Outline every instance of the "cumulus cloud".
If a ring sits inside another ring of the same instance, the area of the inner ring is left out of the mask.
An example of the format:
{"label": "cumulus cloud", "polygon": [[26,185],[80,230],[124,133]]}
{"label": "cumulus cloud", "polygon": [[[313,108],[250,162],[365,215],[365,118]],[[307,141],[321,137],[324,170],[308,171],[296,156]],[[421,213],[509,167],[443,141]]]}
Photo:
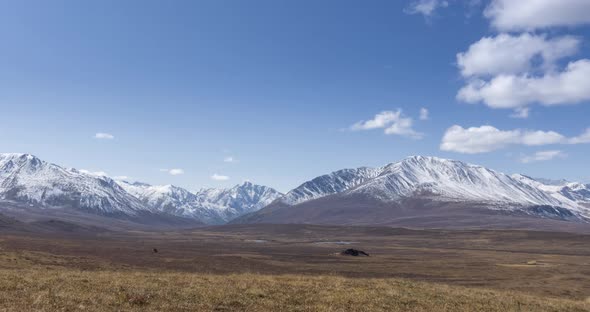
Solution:
{"label": "cumulus cloud", "polygon": [[429,119],[429,110],[425,108],[421,108],[420,110],[419,119],[424,121]]}
{"label": "cumulus cloud", "polygon": [[586,0],[531,0],[527,1],[521,0],[492,0],[489,6],[485,9],[484,14],[491,22],[492,26],[501,31],[525,31],[560,26],[574,26],[590,23],[590,1]]}
{"label": "cumulus cloud", "polygon": [[374,118],[370,120],[358,122],[351,126],[351,130],[369,130],[373,129],[384,128],[390,124],[400,119],[401,113],[400,109],[396,112],[390,111],[384,111],[376,114]]}
{"label": "cumulus cloud", "polygon": [[537,146],[553,144],[566,143],[566,138],[562,135],[556,132],[552,131],[526,131],[516,130],[521,132],[520,133],[519,143],[529,146]]}
{"label": "cumulus cloud", "polygon": [[518,143],[519,131],[502,131],[491,126],[474,127],[466,129],[458,125],[454,125],[445,132],[441,144],[440,149],[444,151],[451,151],[469,154],[484,153],[489,152],[503,148],[511,144]]}
{"label": "cumulus cloud", "polygon": [[376,114],[372,120],[360,121],[350,127],[351,130],[356,131],[379,129],[384,129],[384,133],[390,135],[398,135],[418,139],[422,138],[422,134],[417,132],[412,128],[413,124],[413,118],[405,117],[400,109],[396,111],[384,111]]}
{"label": "cumulus cloud", "polygon": [[549,150],[547,151],[540,151],[535,153],[531,155],[521,157],[521,159],[520,159],[522,163],[528,163],[542,161],[547,161],[552,160],[558,158],[563,158],[567,157],[567,154],[559,150]]}
{"label": "cumulus cloud", "polygon": [[209,177],[213,180],[218,181],[226,181],[230,179],[230,177],[225,175],[221,175],[216,173]]}
{"label": "cumulus cloud", "polygon": [[169,174],[174,176],[179,175],[185,174],[183,169],[176,168],[172,168],[174,169],[160,169],[160,172],[165,172]]}
{"label": "cumulus cloud", "polygon": [[528,75],[499,75],[488,81],[479,79],[471,81],[458,92],[457,98],[462,101],[473,103],[482,102],[493,108],[506,108],[521,109],[533,103],[537,103],[547,106],[574,104],[590,100],[590,60],[585,59],[569,63],[566,69],[561,72],[552,72],[540,77]]}
{"label": "cumulus cloud", "polygon": [[95,134],[94,138],[99,139],[105,139],[110,140],[114,139],[114,136],[112,134],[106,133],[102,133],[100,132]]}
{"label": "cumulus cloud", "polygon": [[501,74],[518,74],[530,71],[534,67],[534,63],[538,63],[538,57],[542,63],[541,66],[545,69],[550,69],[554,67],[555,61],[561,58],[572,55],[579,50],[580,40],[571,36],[565,36],[549,39],[544,35],[533,35],[525,33],[518,36],[514,36],[509,34],[500,34],[494,37],[485,37],[474,43],[470,46],[466,52],[457,54],[457,63],[463,77],[480,76],[487,76]]}
{"label": "cumulus cloud", "polygon": [[226,157],[222,160],[227,163],[232,163],[237,161],[234,157],[230,156]]}
{"label": "cumulus cloud", "polygon": [[[515,110],[511,117],[520,118],[527,118],[533,105],[551,106],[576,104],[590,100],[590,59],[571,59],[581,48],[581,39],[571,36],[559,36],[535,33],[540,28],[550,33],[553,27],[590,24],[590,0],[530,0],[524,1],[502,0],[492,0],[483,13],[500,35],[485,37],[474,43],[464,52],[457,54],[457,65],[466,82],[457,94],[457,100],[469,103],[482,103],[492,108]],[[521,32],[518,36],[514,32]]]}
{"label": "cumulus cloud", "polygon": [[590,143],[590,128],[588,128],[584,133],[578,136],[571,138],[569,141],[570,144],[581,144]]}
{"label": "cumulus cloud", "polygon": [[590,143],[590,129],[580,136],[568,138],[554,131],[535,131],[518,129],[514,130],[501,130],[488,125],[477,127],[465,128],[455,125],[446,130],[440,146],[440,150],[469,154],[485,153],[494,151],[505,148],[512,145],[539,146],[557,144],[575,144]]}
{"label": "cumulus cloud", "polygon": [[415,0],[406,8],[405,12],[408,14],[421,14],[427,17],[432,16],[437,9],[446,7],[449,5],[448,1],[442,0]]}
{"label": "cumulus cloud", "polygon": [[482,103],[492,108],[505,109],[512,109],[516,112],[511,117],[522,118],[528,117],[531,105],[538,104],[546,106],[576,104],[590,99],[590,60],[586,59],[570,62],[564,70],[559,70],[556,65],[557,61],[565,57],[571,56],[579,50],[580,39],[570,36],[563,36],[549,39],[544,35],[534,35],[526,33],[517,36],[506,34],[501,34],[494,37],[485,37],[470,46],[466,52],[457,54],[457,64],[462,74],[467,80],[466,85],[460,89],[457,95],[458,100],[469,103]]}

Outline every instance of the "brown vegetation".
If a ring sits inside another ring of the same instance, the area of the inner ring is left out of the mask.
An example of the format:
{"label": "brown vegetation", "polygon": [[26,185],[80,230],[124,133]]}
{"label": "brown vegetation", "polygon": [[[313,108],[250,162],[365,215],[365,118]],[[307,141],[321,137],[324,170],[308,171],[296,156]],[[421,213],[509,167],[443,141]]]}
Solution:
{"label": "brown vegetation", "polygon": [[499,291],[471,289],[395,279],[358,279],[329,276],[304,276],[292,275],[278,276],[251,274],[219,275],[201,274],[94,271],[25,269],[21,270],[0,270],[0,311],[458,311],[589,311],[590,303],[563,299],[548,299]]}
{"label": "brown vegetation", "polygon": [[[94,235],[4,234],[0,237],[0,311],[590,311],[590,244],[590,237],[576,234],[516,231],[447,231],[437,230],[419,231],[403,229],[297,225],[249,225],[220,227],[179,232],[107,232]],[[356,247],[369,253],[371,257],[349,257],[340,255],[341,250]]]}

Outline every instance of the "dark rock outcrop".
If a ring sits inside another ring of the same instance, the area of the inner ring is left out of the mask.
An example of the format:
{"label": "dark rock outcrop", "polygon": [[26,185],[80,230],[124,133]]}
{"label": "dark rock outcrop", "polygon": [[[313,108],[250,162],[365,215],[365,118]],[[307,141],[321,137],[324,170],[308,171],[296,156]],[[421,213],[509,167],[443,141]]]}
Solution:
{"label": "dark rock outcrop", "polygon": [[369,256],[369,254],[361,250],[351,249],[347,249],[343,251],[342,250],[341,255],[346,256],[356,256],[354,257],[361,256]]}

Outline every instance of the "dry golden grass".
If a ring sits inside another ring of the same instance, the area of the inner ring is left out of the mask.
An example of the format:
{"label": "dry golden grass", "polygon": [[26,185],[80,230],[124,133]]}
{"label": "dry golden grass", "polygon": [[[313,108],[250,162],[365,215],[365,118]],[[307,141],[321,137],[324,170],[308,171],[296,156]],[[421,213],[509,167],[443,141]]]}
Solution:
{"label": "dry golden grass", "polygon": [[247,274],[223,275],[212,275],[196,273],[168,273],[117,271],[80,271],[65,269],[47,269],[34,268],[30,269],[0,269],[0,311],[202,311],[470,311],[590,311],[590,302],[561,299],[548,299],[507,292],[467,288],[395,279],[357,279],[331,276],[269,275]]}
{"label": "dry golden grass", "polygon": [[[239,228],[220,228],[173,233],[112,233],[107,235],[74,237],[27,235],[2,235],[0,242],[0,311],[289,311],[581,311],[590,311],[590,251],[587,236],[554,233],[507,231],[447,232],[386,229],[303,226],[282,226],[276,229],[267,227]],[[372,256],[360,258],[339,256],[343,246],[315,242],[358,241],[352,246],[368,251]],[[253,240],[265,240],[264,245]]]}

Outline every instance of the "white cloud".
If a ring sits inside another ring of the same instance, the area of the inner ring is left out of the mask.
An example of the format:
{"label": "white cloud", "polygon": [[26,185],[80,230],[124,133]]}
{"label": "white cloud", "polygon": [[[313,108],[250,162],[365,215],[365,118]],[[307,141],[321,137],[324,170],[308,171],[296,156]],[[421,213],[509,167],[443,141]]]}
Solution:
{"label": "white cloud", "polygon": [[552,131],[523,131],[517,130],[521,132],[520,143],[529,146],[539,146],[544,145],[566,143],[566,138],[562,135],[556,132]]}
{"label": "white cloud", "polygon": [[230,177],[229,176],[221,175],[220,175],[216,173],[214,174],[210,177],[212,180],[219,181],[226,181],[230,179]]}
{"label": "white cloud", "polygon": [[230,156],[226,157],[222,160],[227,163],[232,163],[237,161],[234,157]]}
{"label": "white cloud", "polygon": [[180,175],[184,174],[184,170],[183,169],[175,168],[173,169],[162,169],[158,170],[161,172],[165,172],[171,175],[177,176],[175,175]]}
{"label": "white cloud", "polygon": [[351,126],[351,130],[368,130],[380,128],[384,128],[390,124],[397,121],[401,118],[401,109],[395,112],[391,111],[384,111],[376,115],[373,119],[365,121],[361,121]]}
{"label": "white cloud", "polygon": [[535,103],[547,106],[574,104],[590,100],[590,60],[584,59],[569,63],[566,69],[562,72],[552,72],[540,77],[528,75],[498,75],[489,81],[479,80],[472,80],[458,92],[457,98],[468,103],[475,103],[482,102],[493,108],[506,108],[521,109]]}
{"label": "white cloud", "polygon": [[465,128],[455,125],[446,130],[440,146],[440,150],[469,154],[485,153],[505,148],[512,145],[539,146],[557,144],[575,144],[590,143],[590,129],[580,136],[572,138],[568,138],[554,131],[535,131],[518,129],[514,130],[500,130],[492,126],[487,125],[478,127]]}
{"label": "white cloud", "polygon": [[121,176],[117,176],[113,177],[113,179],[118,181],[129,180],[130,178],[130,177],[123,175]]}
{"label": "white cloud", "polygon": [[492,27],[504,31],[522,31],[553,27],[558,26],[575,26],[590,23],[590,1],[586,0],[493,0],[485,10],[484,15],[491,20]]}
{"label": "white cloud", "polygon": [[429,110],[425,108],[421,108],[420,111],[419,119],[425,121],[423,120],[428,120],[429,118]]}
{"label": "white cloud", "polygon": [[99,139],[105,139],[109,140],[114,139],[114,136],[112,134],[106,133],[100,133],[100,132],[95,134],[94,138]]}
{"label": "white cloud", "polygon": [[420,139],[423,135],[412,129],[413,122],[412,118],[406,117],[403,115],[401,109],[396,111],[384,111],[376,115],[372,120],[362,121],[356,123],[350,127],[351,130],[356,131],[378,129],[385,129],[383,133],[390,135],[397,135]]}
{"label": "white cloud", "polygon": [[83,169],[78,170],[82,173],[95,176],[108,176],[108,174],[106,172],[102,171],[92,171],[84,169]]}
{"label": "white cloud", "polygon": [[578,136],[569,139],[569,143],[572,144],[581,144],[590,143],[590,128],[588,128],[584,133]]}
{"label": "white cloud", "polygon": [[509,116],[512,118],[525,119],[529,117],[530,111],[531,110],[527,107],[518,107],[520,108],[515,108],[514,113]]}
{"label": "white cloud", "polygon": [[[469,103],[482,103],[494,109],[511,109],[516,112],[510,116],[516,118],[528,118],[532,105],[552,106],[577,104],[586,101],[590,101],[590,59],[571,59],[580,50],[582,39],[571,36],[551,36],[544,34],[535,34],[534,30],[540,28],[547,29],[558,26],[571,26],[590,23],[590,0],[526,0],[521,1],[505,0],[492,0],[484,13],[494,27],[501,32],[524,32],[519,35],[504,33],[489,37],[485,37],[474,43],[464,52],[457,54],[457,64],[462,76],[466,79],[466,85],[457,92],[457,99]],[[562,60],[569,57],[569,63],[565,64]]]}
{"label": "white cloud", "polygon": [[532,155],[524,156],[521,158],[521,162],[524,163],[528,163],[540,161],[547,161],[552,160],[556,158],[563,158],[567,157],[567,154],[559,150],[549,150],[547,151],[541,151],[537,152]]}
{"label": "white cloud", "polygon": [[518,74],[530,71],[534,66],[538,56],[542,62],[541,67],[546,70],[553,68],[555,61],[561,58],[575,54],[578,50],[581,41],[571,36],[564,36],[551,39],[547,39],[545,35],[533,35],[525,33],[518,36],[514,36],[509,34],[500,34],[495,37],[485,37],[474,43],[470,46],[466,52],[457,54],[457,63],[463,77],[496,75],[499,74]]}
{"label": "white cloud", "polygon": [[174,168],[176,169],[170,169],[169,172],[170,175],[180,175],[184,174],[184,170],[182,169]]}
{"label": "white cloud", "polygon": [[425,17],[429,17],[433,15],[435,11],[439,8],[443,8],[448,6],[448,1],[442,0],[415,0],[406,8],[405,12],[408,14],[421,14],[425,16]]}
{"label": "white cloud", "polygon": [[465,129],[458,125],[454,125],[445,132],[441,144],[440,149],[444,151],[450,151],[469,154],[484,153],[489,152],[506,147],[508,145],[517,143],[519,135],[518,131],[502,131],[491,126],[472,127],[472,128]]}

